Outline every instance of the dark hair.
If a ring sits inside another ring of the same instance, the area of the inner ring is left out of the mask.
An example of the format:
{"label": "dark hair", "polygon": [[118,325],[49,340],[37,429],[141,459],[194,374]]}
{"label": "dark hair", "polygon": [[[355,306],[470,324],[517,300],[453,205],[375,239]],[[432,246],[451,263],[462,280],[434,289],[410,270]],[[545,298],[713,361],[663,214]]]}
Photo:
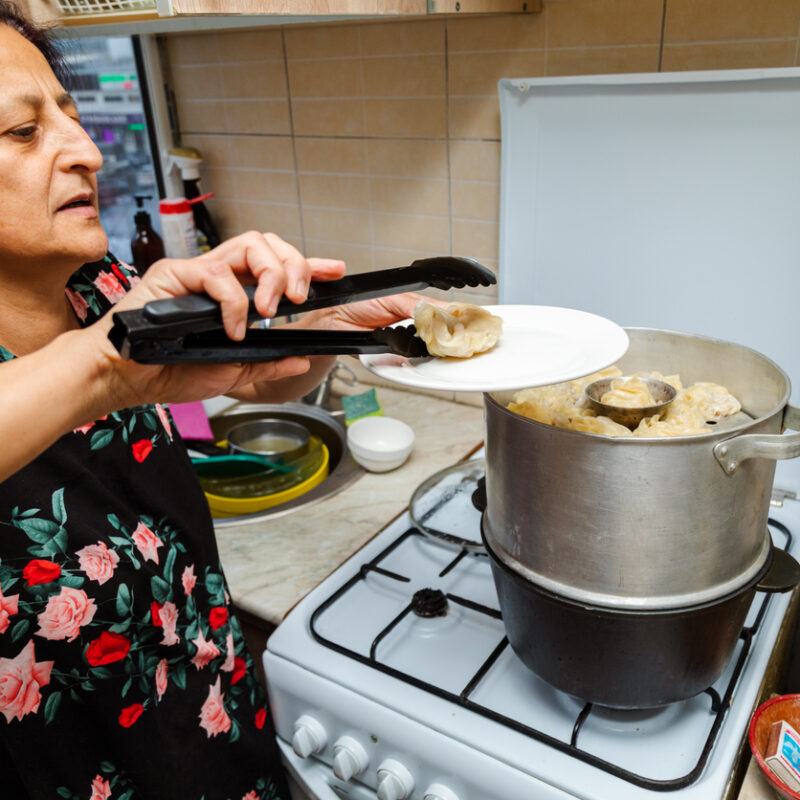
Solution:
{"label": "dark hair", "polygon": [[38,26],[30,20],[16,4],[10,0],[0,0],[0,25],[4,24],[15,30],[37,48],[42,54],[58,79],[67,89],[70,75],[63,55],[51,39],[47,28]]}

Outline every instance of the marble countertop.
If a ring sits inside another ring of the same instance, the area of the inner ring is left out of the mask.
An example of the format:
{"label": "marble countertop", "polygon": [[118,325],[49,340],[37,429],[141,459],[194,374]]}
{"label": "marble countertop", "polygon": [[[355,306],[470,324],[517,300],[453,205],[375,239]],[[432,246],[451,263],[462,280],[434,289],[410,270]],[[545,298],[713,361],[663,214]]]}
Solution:
{"label": "marble countertop", "polygon": [[[234,601],[238,607],[274,625],[278,624],[297,602],[397,516],[405,510],[416,487],[431,474],[464,458],[482,443],[484,434],[483,406],[454,402],[452,398],[412,393],[379,385],[376,390],[385,415],[398,418],[410,424],[415,432],[415,446],[409,459],[402,467],[387,473],[365,473],[338,494],[280,517],[217,529],[217,539],[222,562]],[[480,394],[471,401],[481,403]]]}

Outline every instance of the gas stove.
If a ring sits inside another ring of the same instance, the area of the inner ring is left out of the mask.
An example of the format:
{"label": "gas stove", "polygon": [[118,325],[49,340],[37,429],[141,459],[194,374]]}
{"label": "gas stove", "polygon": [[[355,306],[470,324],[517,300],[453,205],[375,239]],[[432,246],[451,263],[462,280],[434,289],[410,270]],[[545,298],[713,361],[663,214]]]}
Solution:
{"label": "gas stove", "polygon": [[[735,651],[719,680],[703,694],[663,708],[621,712],[594,706],[554,689],[524,666],[507,643],[487,556],[480,550],[480,513],[471,502],[474,485],[465,480],[423,513],[402,514],[297,605],[269,640],[263,659],[279,744],[290,772],[307,793],[322,800],[406,800],[641,800],[664,796],[682,800],[722,798],[791,597],[756,593]],[[775,546],[797,555],[800,532],[800,503],[790,500],[772,510],[769,527]]]}

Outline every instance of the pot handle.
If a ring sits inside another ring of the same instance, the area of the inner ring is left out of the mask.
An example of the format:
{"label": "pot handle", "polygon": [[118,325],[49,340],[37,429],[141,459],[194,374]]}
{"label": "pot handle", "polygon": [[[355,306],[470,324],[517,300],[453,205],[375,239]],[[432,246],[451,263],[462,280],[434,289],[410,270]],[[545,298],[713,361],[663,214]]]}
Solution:
{"label": "pot handle", "polygon": [[758,582],[754,588],[758,591],[773,593],[791,591],[800,581],[800,564],[790,555],[783,550],[773,548],[773,560],[767,572]]}
{"label": "pot handle", "polygon": [[[713,448],[714,456],[728,475],[734,474],[742,461],[752,458],[789,459],[800,456],[800,433],[791,435],[759,434],[747,434],[719,442]],[[787,405],[784,411],[783,427],[800,431],[800,409]]]}

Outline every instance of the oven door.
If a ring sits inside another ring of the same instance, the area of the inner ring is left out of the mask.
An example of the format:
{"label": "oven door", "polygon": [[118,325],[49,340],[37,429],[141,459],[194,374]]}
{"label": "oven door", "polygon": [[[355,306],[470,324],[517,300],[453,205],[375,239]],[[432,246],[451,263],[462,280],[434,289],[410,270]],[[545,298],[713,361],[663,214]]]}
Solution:
{"label": "oven door", "polygon": [[363,785],[355,782],[342,783],[334,776],[329,766],[315,758],[302,759],[296,755],[291,746],[285,743],[280,737],[276,737],[287,772],[293,800],[375,800],[375,792]]}

